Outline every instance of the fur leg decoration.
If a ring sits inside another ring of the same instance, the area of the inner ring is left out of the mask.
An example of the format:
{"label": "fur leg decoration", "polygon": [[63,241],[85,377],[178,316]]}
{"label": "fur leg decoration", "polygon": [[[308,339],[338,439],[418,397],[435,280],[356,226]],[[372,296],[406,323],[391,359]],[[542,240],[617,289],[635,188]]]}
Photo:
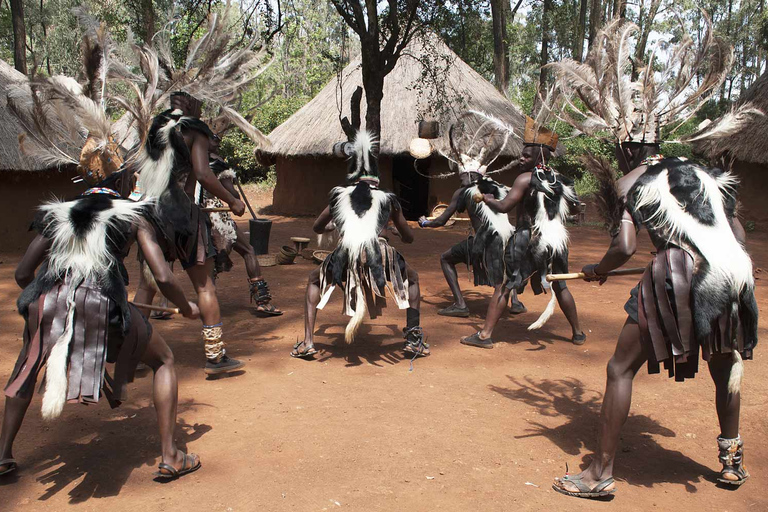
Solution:
{"label": "fur leg decoration", "polygon": [[207,360],[214,363],[218,363],[226,355],[225,344],[221,339],[223,334],[222,323],[210,326],[204,326],[202,330],[202,334],[205,344],[205,355]]}
{"label": "fur leg decoration", "polygon": [[740,353],[737,349],[732,352],[733,364],[731,368],[728,386],[729,394],[736,394],[740,392],[741,384],[743,379],[744,369],[744,364]]}
{"label": "fur leg decoration", "polygon": [[552,290],[550,300],[547,306],[544,311],[538,319],[532,324],[528,328],[528,330],[536,330],[542,327],[550,318],[553,315],[557,299],[555,294]]}
{"label": "fur leg decoration", "polygon": [[43,397],[41,413],[45,420],[51,420],[59,417],[66,402],[66,396],[68,385],[68,366],[69,346],[74,334],[75,296],[79,284],[73,284],[69,290],[67,300],[67,316],[64,331],[55,343],[48,358],[45,381],[45,392]]}

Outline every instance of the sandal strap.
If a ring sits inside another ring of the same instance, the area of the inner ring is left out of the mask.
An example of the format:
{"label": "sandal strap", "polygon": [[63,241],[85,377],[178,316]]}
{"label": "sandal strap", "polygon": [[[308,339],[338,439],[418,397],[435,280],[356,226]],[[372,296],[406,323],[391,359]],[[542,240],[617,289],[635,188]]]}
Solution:
{"label": "sandal strap", "polygon": [[179,476],[179,472],[176,468],[171,465],[164,463],[160,463],[158,467],[159,470],[165,470],[169,472],[171,474],[167,475],[175,478]]}

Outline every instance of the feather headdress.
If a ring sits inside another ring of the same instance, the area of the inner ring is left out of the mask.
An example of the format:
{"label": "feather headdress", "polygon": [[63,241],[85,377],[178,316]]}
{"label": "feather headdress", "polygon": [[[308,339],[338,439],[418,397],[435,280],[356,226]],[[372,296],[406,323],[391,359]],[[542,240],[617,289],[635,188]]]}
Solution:
{"label": "feather headdress", "polygon": [[440,151],[443,156],[456,165],[459,173],[473,172],[485,175],[490,167],[504,151],[510,140],[515,134],[513,128],[502,121],[490,115],[476,111],[468,111],[460,116],[450,127],[448,137],[449,151]]}
{"label": "feather headdress", "polygon": [[[242,49],[232,45],[230,24],[232,8],[228,0],[222,14],[214,13],[209,14],[207,30],[204,35],[190,43],[188,52],[182,66],[177,66],[173,58],[170,47],[170,35],[166,29],[158,33],[155,42],[160,64],[163,70],[160,86],[165,92],[182,91],[211,105],[217,105],[230,114],[234,112],[227,109],[255,79],[267,69],[273,60],[266,61],[267,53],[266,46],[260,46],[258,38],[253,38]],[[232,121],[237,124],[240,120],[237,115],[232,115]]]}
{"label": "feather headdress", "polygon": [[610,21],[597,35],[584,63],[568,59],[546,65],[555,71],[561,106],[557,115],[578,130],[589,135],[609,133],[619,142],[660,143],[661,128],[667,128],[671,134],[693,116],[723,82],[733,63],[733,47],[714,35],[712,22],[708,14],[702,10],[702,17],[706,26],[705,34],[697,44],[686,32],[676,45],[662,40],[644,62],[637,62],[632,58],[633,37],[639,30],[636,25],[619,18]]}

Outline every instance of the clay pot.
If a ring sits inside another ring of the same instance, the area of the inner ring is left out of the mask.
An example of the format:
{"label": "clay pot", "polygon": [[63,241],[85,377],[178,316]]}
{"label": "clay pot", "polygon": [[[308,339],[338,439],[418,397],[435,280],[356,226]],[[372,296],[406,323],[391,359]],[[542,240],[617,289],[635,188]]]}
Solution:
{"label": "clay pot", "polygon": [[418,137],[424,139],[435,139],[439,137],[440,131],[440,127],[439,122],[435,121],[421,120],[418,124]]}
{"label": "clay pot", "polygon": [[298,253],[293,247],[287,246],[283,246],[279,252],[276,257],[278,264],[283,265],[287,265],[293,263]]}

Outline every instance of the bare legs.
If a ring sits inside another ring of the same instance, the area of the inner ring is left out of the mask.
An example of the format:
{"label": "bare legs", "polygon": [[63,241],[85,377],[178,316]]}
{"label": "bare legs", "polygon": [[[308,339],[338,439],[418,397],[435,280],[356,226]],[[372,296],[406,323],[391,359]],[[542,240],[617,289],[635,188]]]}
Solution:
{"label": "bare legs", "polygon": [[453,295],[455,306],[461,309],[466,309],[467,307],[460,288],[456,268],[456,263],[462,263],[462,261],[456,259],[449,250],[441,255],[441,266],[447,283]]}
{"label": "bare legs", "polygon": [[494,329],[505,310],[510,296],[511,290],[503,285],[499,285],[495,287],[494,293],[490,300],[483,327],[479,334],[480,338],[484,340],[491,338]]}
{"label": "bare legs", "polygon": [[[153,391],[153,399],[156,410],[162,450],[162,461],[181,470],[184,455],[175,447],[174,434],[176,423],[178,389],[173,356],[170,349],[157,332],[153,332],[149,345],[141,360],[154,370]],[[11,398],[6,396],[6,401],[0,439],[0,459],[13,457],[12,452],[12,447],[32,399],[32,392],[29,397]],[[198,460],[194,455],[193,466]],[[5,470],[6,466],[0,466],[0,471]]]}
{"label": "bare legs", "polygon": [[201,319],[204,325],[214,325],[221,322],[221,317],[219,305],[216,293],[215,283],[212,277],[214,262],[213,258],[208,258],[203,265],[196,265],[186,269],[188,275],[198,297],[198,304],[201,315]]}
{"label": "bare legs", "polygon": [[233,250],[243,257],[249,279],[253,280],[262,278],[260,266],[254,250],[244,232],[238,227],[236,228],[237,237]]}
{"label": "bare legs", "polygon": [[561,287],[552,286],[560,308],[566,317],[572,328],[572,335],[575,337],[583,333],[580,326],[575,301],[571,293],[565,285]]}
{"label": "bare legs", "polygon": [[[647,359],[640,341],[640,332],[638,324],[628,319],[621,332],[615,352],[608,364],[606,388],[601,411],[598,439],[598,449],[589,467],[579,475],[583,483],[592,488],[601,482],[613,476],[613,467],[621,430],[628,416],[631,402],[633,380],[637,372]],[[580,490],[572,483],[558,479],[555,484],[573,493]],[[606,491],[611,490],[615,485],[605,487]]]}
{"label": "bare legs", "polygon": [[709,370],[716,387],[716,408],[721,432],[720,436],[724,438],[731,439],[736,438],[739,434],[740,400],[740,392],[732,395],[728,392],[728,383],[733,362],[733,360],[730,354],[716,354],[711,357],[709,364]]}
{"label": "bare legs", "polygon": [[303,342],[293,352],[303,351],[307,351],[313,347],[313,336],[317,313],[317,306],[320,301],[320,266],[310,273],[307,286],[306,292],[304,313],[305,323],[305,337]]}
{"label": "bare legs", "polygon": [[[32,396],[31,392],[29,397],[25,397],[14,398],[6,397],[2,428],[0,435],[0,459],[13,458],[12,446],[21,426],[27,410],[31,402]],[[8,465],[0,466],[0,472],[8,469]]]}

